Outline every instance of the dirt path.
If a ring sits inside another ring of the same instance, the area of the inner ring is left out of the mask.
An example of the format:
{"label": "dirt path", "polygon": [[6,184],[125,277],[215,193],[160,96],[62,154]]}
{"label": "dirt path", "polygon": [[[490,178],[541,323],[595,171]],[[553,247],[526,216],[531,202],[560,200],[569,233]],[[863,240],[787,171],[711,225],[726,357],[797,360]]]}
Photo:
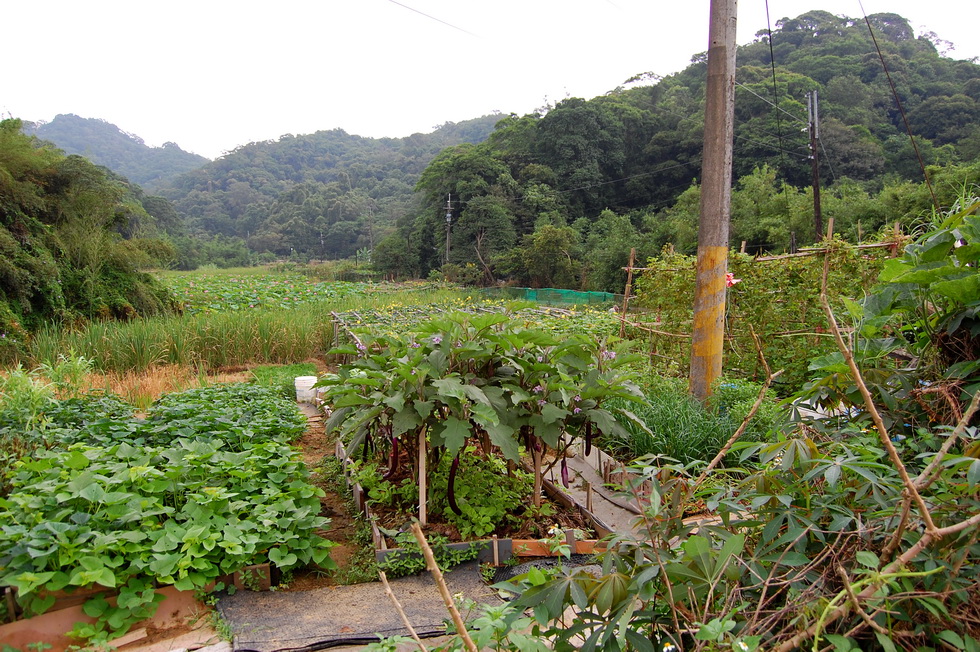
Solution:
{"label": "dirt path", "polygon": [[[358,520],[348,511],[348,498],[335,492],[329,479],[313,477],[314,482],[324,490],[326,495],[321,498],[321,515],[330,519],[330,524],[320,535],[338,544],[331,552],[331,557],[338,566],[337,570],[330,572],[311,570],[298,571],[284,590],[307,590],[338,584],[338,577],[345,576],[350,563],[361,546],[357,540]],[[316,472],[325,459],[334,456],[334,442],[327,438],[324,431],[322,414],[310,404],[300,404],[300,408],[309,418],[307,430],[293,445],[301,451],[303,461],[311,472]]]}

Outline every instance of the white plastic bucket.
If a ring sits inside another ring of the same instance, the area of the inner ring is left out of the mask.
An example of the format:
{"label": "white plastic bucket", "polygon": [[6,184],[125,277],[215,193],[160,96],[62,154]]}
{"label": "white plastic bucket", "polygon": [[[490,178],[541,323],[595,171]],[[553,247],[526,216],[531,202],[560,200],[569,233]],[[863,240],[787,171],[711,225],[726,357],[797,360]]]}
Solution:
{"label": "white plastic bucket", "polygon": [[318,376],[301,376],[295,378],[296,400],[300,403],[313,403],[315,395],[315,391],[313,387],[318,380]]}

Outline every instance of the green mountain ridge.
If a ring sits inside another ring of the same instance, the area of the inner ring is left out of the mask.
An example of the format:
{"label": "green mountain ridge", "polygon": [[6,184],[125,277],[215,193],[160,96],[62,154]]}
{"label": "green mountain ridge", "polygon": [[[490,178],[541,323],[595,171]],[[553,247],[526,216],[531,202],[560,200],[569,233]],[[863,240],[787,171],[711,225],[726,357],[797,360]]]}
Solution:
{"label": "green mountain ridge", "polygon": [[0,359],[14,359],[27,342],[27,333],[51,322],[70,326],[91,320],[124,319],[176,312],[180,306],[159,282],[139,269],[176,254],[163,235],[179,226],[137,186],[77,155],[67,155],[23,132],[21,120],[0,120]]}
{"label": "green mountain ridge", "polygon": [[67,154],[74,154],[84,156],[96,164],[110,169],[152,194],[181,174],[196,169],[209,162],[207,158],[182,150],[176,143],[168,142],[161,147],[150,147],[138,136],[123,131],[115,125],[100,119],[83,118],[73,114],[59,114],[52,121],[25,126],[25,131],[53,143]]}
{"label": "green mountain ridge", "polygon": [[252,143],[238,148],[215,161],[175,179],[171,187],[161,189],[161,194],[172,201],[192,234],[243,238],[252,250],[282,257],[299,251],[306,258],[332,259],[349,257],[362,247],[372,248],[398,219],[417,210],[416,181],[435,156],[443,149],[463,143],[479,143],[486,139],[501,116],[490,115],[458,123],[447,123],[428,134],[417,133],[403,138],[370,138],[352,135],[338,129],[303,135],[284,135],[279,140]]}

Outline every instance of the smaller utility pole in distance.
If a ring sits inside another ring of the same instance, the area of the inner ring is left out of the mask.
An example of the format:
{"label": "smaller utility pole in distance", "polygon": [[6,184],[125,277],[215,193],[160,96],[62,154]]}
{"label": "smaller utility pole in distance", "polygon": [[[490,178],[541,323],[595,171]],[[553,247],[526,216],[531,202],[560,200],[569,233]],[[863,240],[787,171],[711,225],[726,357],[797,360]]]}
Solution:
{"label": "smaller utility pole in distance", "polygon": [[818,242],[824,235],[823,231],[820,196],[819,166],[817,144],[819,136],[818,97],[816,90],[806,93],[810,142],[810,157],[812,168],[812,178],[814,213],[815,237]]}
{"label": "smaller utility pole in distance", "polygon": [[451,193],[447,196],[446,215],[445,217],[446,221],[446,235],[445,262],[447,264],[449,263],[450,249],[450,236],[452,216],[451,197]]}

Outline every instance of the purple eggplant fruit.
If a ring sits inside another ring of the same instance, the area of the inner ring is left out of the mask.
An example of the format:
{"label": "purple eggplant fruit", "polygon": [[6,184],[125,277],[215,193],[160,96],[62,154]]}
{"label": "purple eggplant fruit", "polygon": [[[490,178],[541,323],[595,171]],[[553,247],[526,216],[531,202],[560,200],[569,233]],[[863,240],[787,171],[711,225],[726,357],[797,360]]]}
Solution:
{"label": "purple eggplant fruit", "polygon": [[570,485],[569,480],[569,473],[566,460],[564,457],[561,461],[561,481],[563,486],[568,489]]}
{"label": "purple eggplant fruit", "polygon": [[454,486],[460,459],[458,453],[453,460],[450,468],[448,480],[447,495],[449,506],[456,515],[462,515],[462,512],[457,503],[455,497]]}
{"label": "purple eggplant fruit", "polygon": [[388,463],[388,469],[383,478],[386,481],[391,479],[394,475],[397,469],[398,457],[399,450],[398,449],[398,439],[393,436],[391,443],[391,448]]}
{"label": "purple eggplant fruit", "polygon": [[585,430],[585,455],[587,456],[591,453],[592,427],[592,422],[587,420]]}

